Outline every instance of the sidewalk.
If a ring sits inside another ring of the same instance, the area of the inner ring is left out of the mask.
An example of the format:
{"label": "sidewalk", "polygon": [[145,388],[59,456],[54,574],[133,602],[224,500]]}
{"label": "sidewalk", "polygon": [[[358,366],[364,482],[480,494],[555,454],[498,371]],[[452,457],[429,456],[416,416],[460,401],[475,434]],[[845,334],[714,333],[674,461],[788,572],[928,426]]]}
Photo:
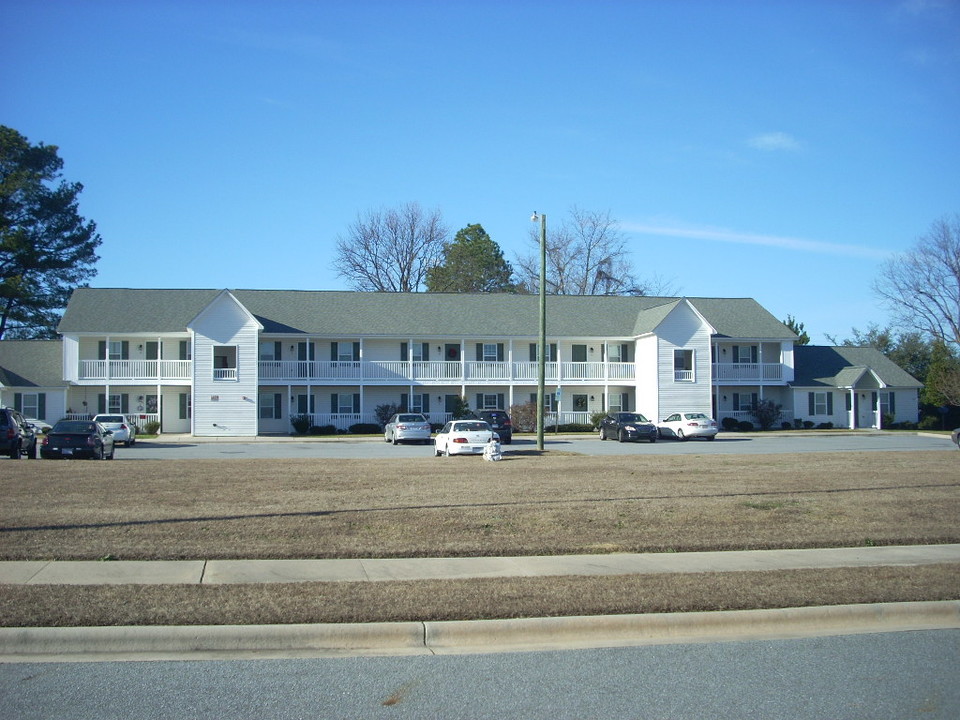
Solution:
{"label": "sidewalk", "polygon": [[[0,662],[55,662],[244,659],[519,652],[663,644],[765,640],[865,633],[960,629],[960,600],[937,602],[896,603],[756,610],[466,621],[243,626],[37,627],[0,629]],[[858,567],[960,563],[960,544],[942,545],[784,550],[491,558],[414,558],[410,559],[0,562],[0,584],[189,584],[278,583],[336,581],[368,582],[415,579],[753,571],[809,568]]]}
{"label": "sidewalk", "polygon": [[672,553],[653,553],[519,557],[363,559],[131,561],[0,561],[0,584],[63,585],[128,584],[205,584],[326,582],[367,582],[401,580],[453,579],[505,577],[584,576],[667,573],[730,572],[818,568],[895,566],[946,563],[960,563],[960,544],[941,545]]}

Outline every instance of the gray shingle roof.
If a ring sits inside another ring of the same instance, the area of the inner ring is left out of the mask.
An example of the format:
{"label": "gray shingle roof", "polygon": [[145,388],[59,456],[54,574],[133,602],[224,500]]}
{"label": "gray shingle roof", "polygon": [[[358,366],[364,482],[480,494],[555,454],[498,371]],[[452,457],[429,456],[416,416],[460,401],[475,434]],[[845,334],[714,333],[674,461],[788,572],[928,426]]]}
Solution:
{"label": "gray shingle roof", "polygon": [[854,383],[866,372],[871,369],[886,385],[896,387],[923,387],[921,383],[875,348],[870,347],[824,346],[798,346],[794,348],[796,375],[792,385],[799,387],[849,387]]}
{"label": "gray shingle roof", "polygon": [[58,340],[2,340],[0,344],[0,384],[6,387],[60,387],[64,386],[62,363],[63,363],[62,342]]}
{"label": "gray shingle roof", "polygon": [[[345,291],[231,290],[235,297],[263,324],[265,333],[300,333],[335,337],[368,336],[417,336],[428,332],[433,336],[532,337],[538,333],[539,304],[537,295],[414,293],[365,293]],[[59,326],[60,333],[141,333],[180,332],[221,291],[215,290],[152,290],[78,288],[73,294]],[[553,337],[631,337],[651,331],[681,298],[601,296],[549,296],[547,300],[547,333]],[[722,336],[791,339],[795,335],[753,299],[688,298]]]}

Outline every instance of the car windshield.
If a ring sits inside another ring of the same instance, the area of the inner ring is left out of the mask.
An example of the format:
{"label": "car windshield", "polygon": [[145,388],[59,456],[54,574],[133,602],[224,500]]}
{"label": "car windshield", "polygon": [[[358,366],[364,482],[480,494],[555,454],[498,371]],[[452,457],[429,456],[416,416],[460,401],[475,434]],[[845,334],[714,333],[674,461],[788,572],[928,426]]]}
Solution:
{"label": "car windshield", "polygon": [[85,434],[95,432],[95,424],[90,422],[80,421],[61,421],[56,424],[53,429],[52,433],[83,433]]}
{"label": "car windshield", "polygon": [[105,415],[101,416],[98,416],[94,419],[98,422],[103,423],[124,423],[124,418],[120,415]]}
{"label": "car windshield", "polygon": [[403,415],[399,415],[397,418],[397,422],[426,422],[425,418],[421,415],[415,414],[407,414]]}
{"label": "car windshield", "polygon": [[635,422],[644,423],[648,422],[646,418],[642,414],[636,413],[622,413],[620,416],[620,422]]}
{"label": "car windshield", "polygon": [[453,431],[462,432],[473,432],[490,431],[490,426],[485,422],[462,422],[454,424]]}

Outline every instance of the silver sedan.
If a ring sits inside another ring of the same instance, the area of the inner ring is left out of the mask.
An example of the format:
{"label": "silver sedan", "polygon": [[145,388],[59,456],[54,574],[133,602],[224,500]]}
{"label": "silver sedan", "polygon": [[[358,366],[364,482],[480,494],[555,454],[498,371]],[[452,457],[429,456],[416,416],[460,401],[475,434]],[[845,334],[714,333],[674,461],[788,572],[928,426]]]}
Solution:
{"label": "silver sedan", "polygon": [[697,412],[683,412],[672,414],[657,425],[660,437],[670,436],[682,441],[691,438],[702,437],[708,440],[714,440],[718,432],[717,422],[703,413]]}
{"label": "silver sedan", "polygon": [[429,443],[431,436],[431,427],[429,421],[424,415],[416,413],[399,413],[393,415],[385,426],[384,431],[384,440],[396,445],[400,442],[413,441],[425,444]]}

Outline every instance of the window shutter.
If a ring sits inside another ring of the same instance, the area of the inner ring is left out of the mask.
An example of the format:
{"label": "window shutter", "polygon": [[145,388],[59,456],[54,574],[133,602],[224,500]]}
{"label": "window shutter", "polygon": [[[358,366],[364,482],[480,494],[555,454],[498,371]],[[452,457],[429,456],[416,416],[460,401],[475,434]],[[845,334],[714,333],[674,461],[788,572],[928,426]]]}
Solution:
{"label": "window shutter", "polygon": [[429,361],[429,351],[430,347],[429,343],[425,342],[422,345],[422,361]]}
{"label": "window shutter", "polygon": [[538,358],[537,344],[531,343],[529,346],[529,358],[530,362],[537,362]]}
{"label": "window shutter", "polygon": [[400,350],[401,358],[400,356],[401,361],[407,361],[410,359],[409,355],[408,346],[408,342],[401,342]]}
{"label": "window shutter", "polygon": [[125,360],[129,359],[129,341],[122,341],[121,346],[121,359]]}
{"label": "window shutter", "polygon": [[506,410],[505,403],[505,397],[503,393],[499,393],[497,397],[498,397],[498,409],[501,409]]}
{"label": "window shutter", "polygon": [[279,341],[275,341],[274,346],[274,360],[277,361],[281,360],[282,356],[282,343]]}
{"label": "window shutter", "polygon": [[483,343],[476,343],[476,361],[483,361],[484,358],[483,353]]}
{"label": "window shutter", "polygon": [[409,409],[409,404],[408,399],[409,397],[407,393],[402,393],[400,397],[400,412],[405,412]]}
{"label": "window shutter", "polygon": [[339,412],[338,397],[336,393],[332,393],[330,396],[330,401],[331,413],[336,414]]}
{"label": "window shutter", "polygon": [[497,343],[497,358],[498,362],[504,362],[504,343]]}
{"label": "window shutter", "polygon": [[424,393],[421,399],[421,408],[422,412],[426,413],[430,413],[430,394]]}
{"label": "window shutter", "polygon": [[[188,341],[180,341],[179,346],[179,360],[188,360]],[[180,418],[185,420],[185,415]]]}
{"label": "window shutter", "polygon": [[104,360],[108,359],[107,354],[107,346],[105,341],[98,341],[98,358]]}
{"label": "window shutter", "polygon": [[751,362],[755,365],[758,361],[758,350],[757,346],[751,346]]}
{"label": "window shutter", "polygon": [[851,397],[849,393],[844,393],[845,401],[845,411],[850,412],[852,408],[852,404]]}
{"label": "window shutter", "polygon": [[129,412],[129,394],[123,393],[125,394],[121,394],[121,413],[125,414]]}
{"label": "window shutter", "polygon": [[813,416],[815,413],[815,392],[808,392],[808,415]]}
{"label": "window shutter", "polygon": [[895,402],[895,393],[892,391],[890,391],[888,396],[889,398],[889,413],[895,415],[896,411]]}
{"label": "window shutter", "polygon": [[14,409],[18,411],[18,412],[22,412],[23,406],[22,397],[22,393],[14,393]]}
{"label": "window shutter", "polygon": [[739,346],[735,344],[732,348],[732,354],[733,362],[738,363],[740,362]]}
{"label": "window shutter", "polygon": [[475,410],[479,410],[483,409],[483,393],[476,393],[476,399]]}
{"label": "window shutter", "polygon": [[353,361],[356,362],[360,360],[360,345],[359,341],[353,343]]}
{"label": "window shutter", "polygon": [[98,414],[107,412],[106,405],[106,396],[103,394],[98,394]]}
{"label": "window shutter", "polygon": [[46,397],[45,393],[38,393],[38,419],[44,420],[46,416]]}
{"label": "window shutter", "polygon": [[360,405],[360,394],[356,392],[353,396],[353,413],[360,413],[361,410]]}
{"label": "window shutter", "polygon": [[330,343],[330,361],[338,361],[338,343],[335,341]]}
{"label": "window shutter", "polygon": [[827,396],[827,414],[832,416],[833,412],[833,393],[828,391]]}
{"label": "window shutter", "polygon": [[276,419],[280,419],[282,416],[282,397],[280,393],[274,393],[274,413],[273,417]]}

